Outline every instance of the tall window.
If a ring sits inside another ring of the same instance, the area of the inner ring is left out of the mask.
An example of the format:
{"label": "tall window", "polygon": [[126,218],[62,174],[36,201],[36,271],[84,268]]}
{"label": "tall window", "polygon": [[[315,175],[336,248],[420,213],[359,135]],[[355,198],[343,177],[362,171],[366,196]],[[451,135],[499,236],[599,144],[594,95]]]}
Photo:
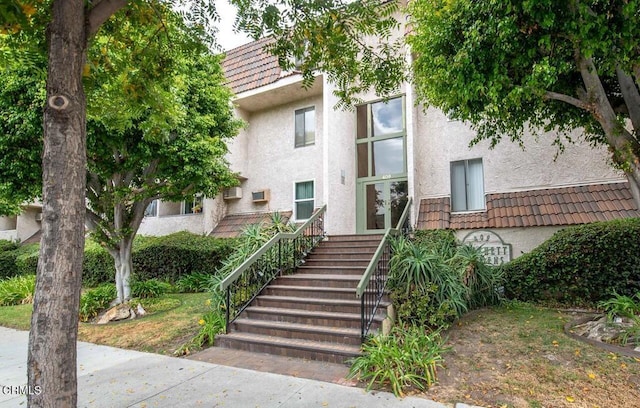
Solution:
{"label": "tall window", "polygon": [[485,209],[483,170],[482,159],[474,159],[451,162],[451,200],[453,212],[481,210]]}
{"label": "tall window", "polygon": [[357,107],[357,174],[359,178],[398,175],[406,175],[405,150],[405,128],[403,98],[399,97],[385,102],[383,101]]}
{"label": "tall window", "polygon": [[305,109],[295,110],[295,147],[301,147],[315,144],[315,107],[310,107]]}
{"label": "tall window", "polygon": [[184,214],[194,214],[201,213],[202,211],[203,198],[200,194],[200,196],[195,196],[192,200],[188,200],[184,202]]}
{"label": "tall window", "polygon": [[295,183],[295,201],[294,205],[295,209],[295,220],[304,220],[308,219],[312,216],[315,202],[314,197],[314,181],[306,181]]}
{"label": "tall window", "polygon": [[154,200],[149,204],[145,210],[144,215],[145,217],[150,216],[154,217],[157,216],[158,199]]}

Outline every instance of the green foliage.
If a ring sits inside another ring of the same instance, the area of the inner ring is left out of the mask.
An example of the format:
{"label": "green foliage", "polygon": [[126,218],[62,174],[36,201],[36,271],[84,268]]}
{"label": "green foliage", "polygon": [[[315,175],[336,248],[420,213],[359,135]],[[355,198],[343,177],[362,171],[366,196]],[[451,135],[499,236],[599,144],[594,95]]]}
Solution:
{"label": "green foliage", "polygon": [[570,227],[557,232],[552,237],[530,252],[502,266],[506,278],[505,287],[505,296],[525,301],[557,302],[575,305],[594,305],[617,294],[631,296],[640,291],[640,219],[636,218],[594,223]]}
{"label": "green foliage", "polygon": [[166,282],[159,281],[158,279],[149,279],[144,281],[134,280],[131,283],[131,293],[134,298],[152,298],[157,297],[163,294],[172,292],[173,289],[172,285]]}
{"label": "green foliage", "polygon": [[181,276],[175,283],[175,287],[179,293],[195,293],[204,292],[210,289],[212,276],[211,274],[203,272],[194,271],[188,274]]}
{"label": "green foliage", "polygon": [[113,282],[115,274],[114,260],[107,250],[102,247],[91,239],[87,239],[85,242],[82,279],[83,285],[89,287],[94,287],[107,282]]}
{"label": "green foliage", "polygon": [[38,253],[40,244],[34,243],[20,246],[13,250],[7,250],[0,253],[0,279],[21,275],[35,275],[37,270]]}
{"label": "green foliage", "polygon": [[18,305],[19,304],[32,303],[35,289],[35,275],[26,275],[24,276],[15,276],[11,278],[3,280],[0,280],[0,306]]}
{"label": "green foliage", "polygon": [[234,250],[235,240],[231,239],[221,239],[196,235],[186,232],[179,232],[167,236],[159,237],[147,237],[139,245],[134,245],[133,256],[133,263],[135,279],[142,281],[154,278],[166,282],[175,283],[183,276],[196,271],[210,274],[214,274],[221,264],[230,254]]}
{"label": "green foliage", "polygon": [[269,223],[263,223],[246,225],[243,229],[236,243],[234,251],[230,255],[224,262],[218,273],[222,276],[226,276],[232,272],[266,243],[279,232],[295,232],[295,224],[285,224],[279,214],[274,213]]}
{"label": "green foliage", "polygon": [[[555,143],[561,149],[573,130],[581,131],[589,144],[607,144],[613,153],[614,163],[628,172],[635,166],[637,180],[640,145],[635,137],[640,119],[636,106],[639,95],[637,89],[640,54],[640,0],[630,0],[563,2],[507,0],[490,2],[465,0],[423,0],[408,3],[411,31],[406,39],[413,51],[413,77],[419,101],[439,107],[449,118],[471,123],[477,132],[476,141],[488,138],[494,146],[503,136],[522,144],[525,131],[530,128],[547,131],[558,131]],[[624,129],[623,123],[632,127],[631,131]],[[622,78],[631,83],[624,87]]]}
{"label": "green foliage", "polygon": [[625,317],[630,319],[639,318],[640,316],[640,291],[632,297],[615,293],[613,298],[612,298],[598,302],[598,308],[604,310],[607,314],[609,321],[613,321],[615,317]]}
{"label": "green foliage", "polygon": [[409,292],[401,291],[392,291],[391,296],[394,305],[396,305],[396,312],[398,320],[407,324],[434,330],[450,325],[458,316],[450,301],[439,302],[436,295],[437,287],[433,284],[429,284],[419,290],[414,290]]}
{"label": "green foliage", "polygon": [[19,245],[16,242],[7,240],[0,240],[0,252],[11,251],[17,249]]}
{"label": "green foliage", "polygon": [[480,250],[471,246],[457,245],[452,232],[418,233],[415,241],[400,237],[392,242],[392,257],[390,263],[391,272],[389,282],[389,287],[396,305],[404,318],[417,324],[425,324],[430,327],[446,326],[470,309],[497,303],[499,299],[498,288],[503,280],[501,270],[486,265]]}
{"label": "green foliage", "polygon": [[397,325],[388,336],[380,335],[370,338],[363,346],[363,355],[356,358],[351,366],[348,378],[358,377],[362,380],[368,382],[367,391],[375,385],[382,387],[389,386],[395,395],[400,397],[412,388],[424,391],[437,381],[436,368],[441,367],[443,360],[441,355],[445,349],[444,344],[439,332],[425,333],[424,329],[416,326],[409,326],[405,328]]}
{"label": "green foliage", "polygon": [[100,312],[108,307],[111,301],[115,300],[116,294],[116,289],[114,284],[104,284],[95,288],[89,289],[81,295],[80,304],[79,317],[81,321],[85,322],[97,316]]}
{"label": "green foliage", "polygon": [[0,279],[4,278],[8,278],[19,275],[19,273],[16,264],[17,251],[13,250],[9,251],[0,252]]}

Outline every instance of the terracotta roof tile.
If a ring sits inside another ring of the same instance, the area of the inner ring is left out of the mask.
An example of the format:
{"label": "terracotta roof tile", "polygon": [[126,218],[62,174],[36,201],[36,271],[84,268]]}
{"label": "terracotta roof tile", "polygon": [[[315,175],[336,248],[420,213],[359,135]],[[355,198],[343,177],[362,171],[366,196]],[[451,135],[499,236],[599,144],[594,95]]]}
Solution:
{"label": "terracotta roof tile", "polygon": [[[256,213],[234,214],[228,215],[223,218],[209,235],[220,238],[233,238],[238,236],[246,226],[254,224],[266,223],[270,223],[272,213],[266,212],[268,213]],[[290,210],[287,212],[280,212],[283,218],[283,222],[288,222],[292,214]]]}
{"label": "terracotta roof tile", "polygon": [[222,65],[227,80],[227,84],[236,94],[274,83],[283,77],[294,73],[284,73],[279,66],[277,58],[264,49],[274,41],[270,38],[264,38],[228,51]]}
{"label": "terracotta roof tile", "polygon": [[610,184],[589,185],[486,195],[486,211],[470,213],[450,213],[450,198],[446,197],[421,200],[417,225],[417,229],[441,229],[445,228],[460,229],[495,228],[568,225],[610,220],[619,218],[640,217],[640,212],[634,203],[627,183],[608,183]]}

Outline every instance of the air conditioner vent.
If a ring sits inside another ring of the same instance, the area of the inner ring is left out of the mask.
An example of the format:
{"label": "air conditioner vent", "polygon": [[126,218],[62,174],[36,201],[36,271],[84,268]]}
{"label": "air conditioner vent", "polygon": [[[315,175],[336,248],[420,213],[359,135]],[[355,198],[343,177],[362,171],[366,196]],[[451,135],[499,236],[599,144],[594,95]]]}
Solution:
{"label": "air conditioner vent", "polygon": [[252,192],[252,201],[255,203],[264,203],[269,201],[270,197],[270,190],[268,189],[264,189],[266,190],[256,191]]}
{"label": "air conditioner vent", "polygon": [[232,188],[228,188],[223,191],[223,199],[228,200],[234,199],[238,199],[242,198],[242,188],[240,187],[230,187]]}

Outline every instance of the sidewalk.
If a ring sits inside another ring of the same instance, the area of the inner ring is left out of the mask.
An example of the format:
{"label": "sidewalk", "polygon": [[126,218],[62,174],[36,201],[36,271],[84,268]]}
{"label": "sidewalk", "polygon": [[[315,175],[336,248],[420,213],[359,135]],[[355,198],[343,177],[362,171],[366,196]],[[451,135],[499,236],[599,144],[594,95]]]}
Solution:
{"label": "sidewalk", "polygon": [[[362,389],[319,381],[230,367],[214,364],[79,342],[78,347],[78,406],[114,408],[125,407],[276,407],[280,408],[289,407],[408,407],[442,408],[451,406],[416,397],[408,397],[401,400],[387,392],[366,392]],[[26,386],[26,369],[28,332],[0,327],[0,408],[26,406],[26,396],[12,394],[10,386]],[[463,404],[457,404],[456,408],[467,407]]]}

